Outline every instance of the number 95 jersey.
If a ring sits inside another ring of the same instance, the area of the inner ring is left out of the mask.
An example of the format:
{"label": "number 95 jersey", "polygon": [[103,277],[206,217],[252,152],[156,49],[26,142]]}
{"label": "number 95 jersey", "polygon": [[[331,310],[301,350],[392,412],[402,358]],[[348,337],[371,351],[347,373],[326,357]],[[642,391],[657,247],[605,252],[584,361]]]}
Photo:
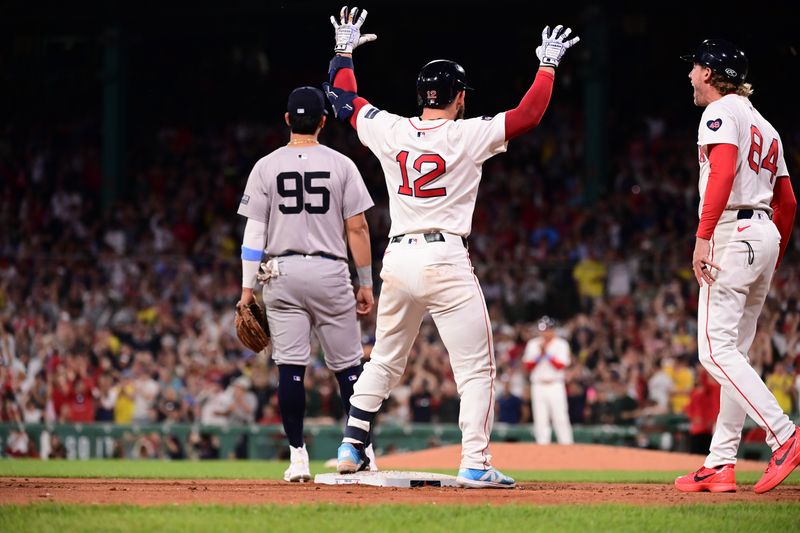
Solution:
{"label": "number 95 jersey", "polygon": [[344,221],[372,207],[373,203],[356,165],[349,158],[324,145],[281,147],[258,161],[251,172],[237,214],[265,223],[267,227],[267,255],[278,256],[290,251],[306,254],[323,253],[347,260]]}
{"label": "number 95 jersey", "polygon": [[490,157],[506,150],[505,127],[505,112],[494,116],[462,120],[406,118],[380,110],[371,105],[365,105],[359,112],[356,125],[359,138],[379,159],[386,180],[392,225],[389,236],[438,230],[465,237],[470,233],[473,213],[482,171],[482,164]]}
{"label": "number 95 jersey", "polygon": [[730,144],[738,147],[738,157],[733,185],[726,209],[760,209],[772,214],[770,204],[776,177],[788,175],[781,140],[776,130],[753,106],[748,98],[734,94],[729,94],[707,106],[703,114],[698,131],[698,142],[700,169],[700,203],[698,215],[702,215],[703,200],[710,171],[710,163],[708,159],[708,146],[716,144]]}

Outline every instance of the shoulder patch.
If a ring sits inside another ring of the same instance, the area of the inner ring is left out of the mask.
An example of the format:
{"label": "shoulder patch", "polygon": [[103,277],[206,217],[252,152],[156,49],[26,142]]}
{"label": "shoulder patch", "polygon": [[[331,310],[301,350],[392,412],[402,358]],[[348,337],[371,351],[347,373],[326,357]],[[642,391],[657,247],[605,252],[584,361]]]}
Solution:
{"label": "shoulder patch", "polygon": [[485,121],[490,121],[495,117],[491,116],[485,115],[480,118]]}
{"label": "shoulder patch", "polygon": [[247,194],[243,195],[240,202],[242,205],[246,205],[248,204],[250,199],[249,195],[245,195]]}
{"label": "shoulder patch", "polygon": [[716,131],[720,129],[722,125],[722,121],[721,118],[715,118],[717,119],[710,120],[706,123],[707,127],[713,131]]}
{"label": "shoulder patch", "polygon": [[365,113],[364,118],[367,119],[371,119],[375,117],[381,110],[377,108],[372,108]]}

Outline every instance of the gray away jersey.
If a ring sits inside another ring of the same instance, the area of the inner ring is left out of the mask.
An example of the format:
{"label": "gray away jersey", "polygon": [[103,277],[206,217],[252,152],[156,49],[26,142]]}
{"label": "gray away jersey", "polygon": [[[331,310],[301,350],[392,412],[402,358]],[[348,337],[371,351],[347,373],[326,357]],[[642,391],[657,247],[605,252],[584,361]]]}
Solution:
{"label": "gray away jersey", "polygon": [[344,220],[365,211],[374,205],[358,170],[352,160],[340,153],[323,145],[281,147],[258,161],[251,172],[237,214],[265,223],[267,227],[266,254],[276,256],[291,251],[307,254],[324,253],[347,259]]}

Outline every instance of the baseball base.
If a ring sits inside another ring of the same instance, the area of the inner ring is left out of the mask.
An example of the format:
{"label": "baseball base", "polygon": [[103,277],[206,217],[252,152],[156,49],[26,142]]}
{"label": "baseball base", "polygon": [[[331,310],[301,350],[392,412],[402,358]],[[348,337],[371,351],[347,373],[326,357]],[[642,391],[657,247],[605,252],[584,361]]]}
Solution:
{"label": "baseball base", "polygon": [[395,471],[381,471],[373,472],[365,471],[352,474],[339,474],[335,473],[317,474],[314,479],[314,483],[329,485],[365,485],[381,487],[412,488],[425,487],[458,487],[455,476],[434,473]]}

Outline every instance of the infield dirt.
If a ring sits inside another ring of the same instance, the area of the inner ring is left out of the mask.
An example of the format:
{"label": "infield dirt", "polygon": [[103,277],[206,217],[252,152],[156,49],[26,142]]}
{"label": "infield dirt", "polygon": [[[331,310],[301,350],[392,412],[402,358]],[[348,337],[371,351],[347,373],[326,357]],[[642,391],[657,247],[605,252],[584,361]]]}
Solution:
{"label": "infield dirt", "polygon": [[[800,502],[800,486],[782,486],[764,495],[757,495],[748,487],[742,486],[737,493],[715,494],[706,493],[686,494],[677,492],[671,484],[583,483],[537,482],[521,483],[513,490],[478,490],[428,487],[415,489],[380,488],[365,486],[324,486],[312,484],[291,484],[279,481],[227,480],[158,480],[0,477],[0,502],[11,504],[50,502],[85,504],[122,504],[145,505],[186,504],[294,504],[315,503],[376,505],[381,504],[446,504],[477,505],[529,504],[542,505],[619,503],[645,505],[668,505],[746,502]],[[560,446],[540,446],[525,444],[495,444],[492,450],[496,467],[519,470],[617,470],[690,471],[699,467],[703,457],[681,454],[592,445]],[[381,469],[423,470],[428,469],[454,469],[458,463],[460,446],[442,448],[379,458]],[[738,470],[762,470],[765,464],[743,460],[737,466]]]}

